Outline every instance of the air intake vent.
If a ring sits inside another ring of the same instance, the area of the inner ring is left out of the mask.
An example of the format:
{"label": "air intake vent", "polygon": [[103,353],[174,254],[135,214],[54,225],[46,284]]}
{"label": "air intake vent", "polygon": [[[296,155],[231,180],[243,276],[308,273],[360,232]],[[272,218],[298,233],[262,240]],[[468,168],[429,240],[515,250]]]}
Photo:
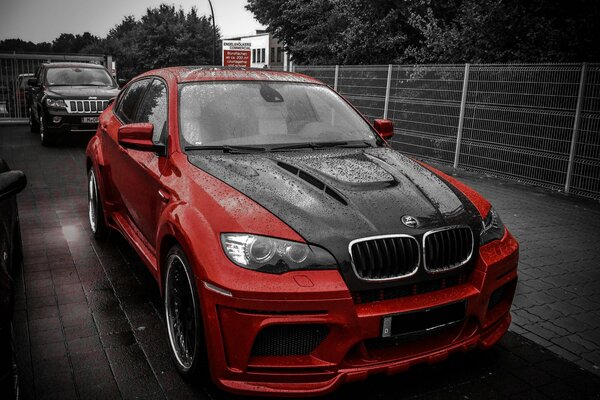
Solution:
{"label": "air intake vent", "polygon": [[392,235],[379,237],[360,239],[351,242],[350,249],[354,270],[358,277],[364,280],[388,280],[400,278],[412,275],[416,272],[420,261],[420,253],[419,244],[414,237],[406,235]]}
{"label": "air intake vent", "polygon": [[256,338],[252,349],[251,356],[287,356],[308,355],[318,347],[328,334],[328,330],[327,326],[318,324],[301,324],[297,325],[275,325],[269,326],[260,331]]}
{"label": "air intake vent", "polygon": [[359,291],[352,292],[352,296],[355,304],[362,304],[399,298],[406,297],[433,292],[460,285],[466,283],[470,277],[465,271],[457,275],[422,282],[388,288]]}
{"label": "air intake vent", "polygon": [[333,189],[315,177],[293,166],[283,162],[279,161],[277,165],[282,168],[310,184],[320,190],[324,191],[328,195],[344,205],[348,204],[346,200],[339,194]]}
{"label": "air intake vent", "polygon": [[470,259],[473,253],[474,245],[474,239],[472,231],[469,227],[453,227],[434,231],[427,232],[424,236],[424,266],[427,271],[433,273],[447,271],[461,266],[467,263]]}

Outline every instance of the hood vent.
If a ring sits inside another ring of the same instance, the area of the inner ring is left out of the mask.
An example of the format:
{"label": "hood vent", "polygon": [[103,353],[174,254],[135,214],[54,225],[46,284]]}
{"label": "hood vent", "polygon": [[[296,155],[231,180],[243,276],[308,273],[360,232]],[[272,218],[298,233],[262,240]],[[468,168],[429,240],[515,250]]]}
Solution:
{"label": "hood vent", "polygon": [[317,188],[323,191],[328,195],[344,205],[348,204],[346,200],[339,194],[333,189],[315,177],[293,166],[278,160],[277,165],[283,169],[289,172]]}

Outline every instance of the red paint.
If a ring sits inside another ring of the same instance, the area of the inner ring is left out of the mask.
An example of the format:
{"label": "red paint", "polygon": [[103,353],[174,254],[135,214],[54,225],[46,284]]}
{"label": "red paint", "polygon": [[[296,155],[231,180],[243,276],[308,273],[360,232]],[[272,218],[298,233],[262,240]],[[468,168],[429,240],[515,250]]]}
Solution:
{"label": "red paint", "polygon": [[[122,232],[162,287],[161,264],[170,243],[178,242],[186,253],[195,273],[205,326],[212,378],[222,388],[236,393],[268,395],[315,395],[330,392],[343,383],[364,379],[371,374],[391,374],[404,371],[416,364],[442,361],[451,353],[493,345],[508,330],[514,285],[500,304],[488,312],[488,301],[494,290],[505,284],[512,285],[517,278],[518,244],[507,230],[504,238],[481,247],[475,269],[467,283],[433,292],[366,304],[356,305],[339,272],[335,270],[292,272],[280,275],[267,275],[237,267],[230,262],[221,248],[220,237],[221,232],[247,232],[298,241],[304,241],[296,232],[264,208],[216,178],[191,165],[179,147],[177,104],[177,84],[184,81],[238,79],[277,79],[282,73],[300,81],[317,82],[313,79],[299,75],[267,71],[225,71],[213,70],[191,71],[185,68],[172,68],[145,73],[161,77],[168,84],[169,106],[169,146],[166,158],[118,145],[119,130],[123,124],[115,117],[112,105],[101,115],[99,129],[87,148],[88,161],[95,170],[108,225]],[[379,337],[383,315],[432,307],[462,300],[467,300],[467,322],[439,334],[414,341],[409,344],[367,351],[365,340]],[[308,356],[269,357],[251,357],[250,352],[254,338],[262,327],[281,322],[293,323],[314,322],[328,325],[329,334],[320,346]],[[489,203],[469,187],[430,167],[426,166],[466,194],[484,217],[489,209]],[[208,282],[232,293],[232,298],[206,289],[202,282]]]}

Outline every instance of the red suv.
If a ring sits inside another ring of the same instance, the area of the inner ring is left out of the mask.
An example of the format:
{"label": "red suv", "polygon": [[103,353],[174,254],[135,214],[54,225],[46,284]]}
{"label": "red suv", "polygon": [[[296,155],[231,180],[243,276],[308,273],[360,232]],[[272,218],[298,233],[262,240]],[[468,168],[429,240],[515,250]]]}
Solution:
{"label": "red suv", "polygon": [[386,142],[393,134],[392,122],[381,119],[372,125],[343,98],[321,82],[303,75],[265,70],[181,67],[150,71],[132,80],[101,116],[98,130],[87,148],[89,219],[95,237],[102,238],[110,227],[121,232],[141,256],[161,288],[171,353],[178,370],[185,376],[208,370],[216,383],[224,389],[242,394],[313,395],[328,393],[344,382],[358,381],[374,373],[395,374],[419,363],[443,360],[452,352],[493,346],[508,329],[511,319],[509,311],[517,282],[518,245],[489,203],[473,190],[450,177],[391,148]]}

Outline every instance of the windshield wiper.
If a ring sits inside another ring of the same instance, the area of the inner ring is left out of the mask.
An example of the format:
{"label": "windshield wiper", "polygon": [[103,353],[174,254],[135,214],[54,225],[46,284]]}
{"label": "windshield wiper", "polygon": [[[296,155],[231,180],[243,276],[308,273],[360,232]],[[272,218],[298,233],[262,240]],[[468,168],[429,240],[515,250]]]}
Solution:
{"label": "windshield wiper", "polygon": [[187,146],[183,149],[186,151],[216,150],[221,150],[226,153],[232,153],[255,152],[262,152],[266,151],[266,148],[257,146],[228,145],[227,145],[210,145],[206,146]]}
{"label": "windshield wiper", "polygon": [[337,141],[335,142],[310,142],[297,144],[293,144],[281,146],[274,147],[270,149],[271,151],[286,150],[301,149],[305,148],[316,149],[322,149],[338,147],[347,148],[360,148],[373,147],[370,143],[365,141],[355,142],[341,142]]}

